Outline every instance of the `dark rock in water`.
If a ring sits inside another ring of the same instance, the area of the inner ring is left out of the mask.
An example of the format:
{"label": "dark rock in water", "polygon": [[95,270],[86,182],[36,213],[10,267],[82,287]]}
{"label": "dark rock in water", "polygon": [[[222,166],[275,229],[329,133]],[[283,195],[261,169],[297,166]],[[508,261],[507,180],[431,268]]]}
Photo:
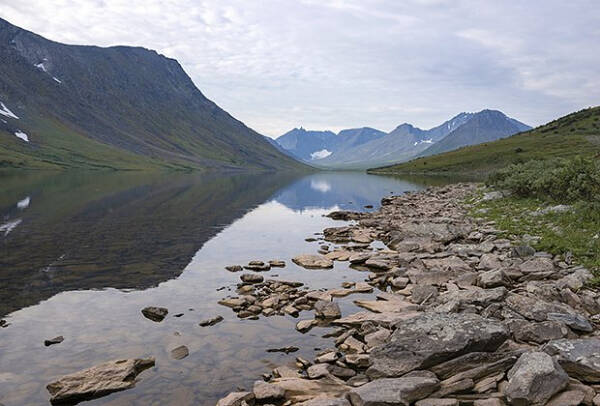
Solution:
{"label": "dark rock in water", "polygon": [[360,219],[362,217],[362,213],[357,212],[353,211],[347,211],[341,210],[343,211],[334,211],[326,215],[325,217],[328,217],[334,220],[340,220],[344,221]]}
{"label": "dark rock in water", "polygon": [[511,405],[544,405],[554,395],[567,387],[570,378],[552,356],[542,352],[532,352],[523,354],[508,373],[507,376],[509,380],[506,389],[505,394]]}
{"label": "dark rock in water", "polygon": [[300,349],[298,347],[290,346],[287,347],[275,348],[267,349],[266,351],[270,353],[278,352],[282,352],[287,354],[295,352],[299,350]]}
{"label": "dark rock in water", "polygon": [[204,327],[208,326],[212,326],[222,321],[223,321],[223,317],[219,315],[218,316],[208,319],[204,320],[199,323],[200,326]]}
{"label": "dark rock in water", "polygon": [[502,323],[473,314],[462,313],[460,314],[425,314],[399,322],[395,325],[396,329],[386,344],[375,348],[370,355],[372,366],[367,370],[367,374],[372,378],[400,376],[413,370],[428,368],[464,354],[472,352],[494,352],[509,336],[508,330]]}
{"label": "dark rock in water", "polygon": [[388,378],[375,380],[350,391],[348,397],[353,405],[368,406],[391,405],[403,405],[407,406],[420,399],[424,399],[439,388],[439,382],[436,378],[428,377],[405,377],[401,378]]}
{"label": "dark rock in water", "polygon": [[131,388],[135,386],[136,380],[136,376],[146,369],[154,366],[155,362],[153,358],[148,359],[126,359],[107,362],[63,377],[47,385],[47,389],[51,395],[50,402],[53,404],[76,403],[80,401],[93,399],[105,396],[111,393]]}
{"label": "dark rock in water", "polygon": [[511,249],[511,256],[513,257],[520,258],[524,258],[533,256],[536,252],[535,249],[530,246],[526,245],[521,245],[523,246],[516,246]]}
{"label": "dark rock in water", "polygon": [[8,327],[9,323],[6,320],[2,319],[0,321],[0,328],[3,328]]}
{"label": "dark rock in water", "polygon": [[250,274],[246,273],[241,275],[240,278],[244,283],[249,283],[254,284],[263,282],[264,280],[263,276],[256,274]]}
{"label": "dark rock in water", "polygon": [[179,360],[185,358],[189,355],[189,351],[187,347],[183,345],[172,349],[171,352],[171,357],[174,359]]}
{"label": "dark rock in water", "polygon": [[183,313],[177,313],[179,314],[175,314],[173,317],[179,318],[183,316],[185,314]]}
{"label": "dark rock in water", "polygon": [[285,267],[286,265],[285,261],[279,260],[270,260],[269,263],[270,266],[273,267]]}
{"label": "dark rock in water", "polygon": [[563,339],[552,341],[545,345],[542,349],[547,353],[555,357],[565,371],[572,377],[584,382],[595,383],[600,382],[600,339],[596,338],[588,338],[584,339]]}
{"label": "dark rock in water", "polygon": [[373,208],[373,205],[365,205],[364,208],[371,209]]}
{"label": "dark rock in water", "polygon": [[48,339],[44,341],[44,345],[46,346],[50,346],[56,344],[62,343],[64,341],[64,337],[62,336],[58,336],[51,339]]}
{"label": "dark rock in water", "polygon": [[142,314],[147,318],[151,320],[156,322],[160,322],[165,318],[168,313],[168,308],[150,306],[143,309],[142,310]]}
{"label": "dark rock in water", "polygon": [[266,264],[262,261],[254,260],[256,261],[250,261],[244,268],[248,270],[261,271],[266,271],[270,270],[271,266],[270,264]]}
{"label": "dark rock in water", "polygon": [[229,265],[231,266],[226,266],[225,269],[231,272],[239,272],[243,270],[243,267],[239,265]]}

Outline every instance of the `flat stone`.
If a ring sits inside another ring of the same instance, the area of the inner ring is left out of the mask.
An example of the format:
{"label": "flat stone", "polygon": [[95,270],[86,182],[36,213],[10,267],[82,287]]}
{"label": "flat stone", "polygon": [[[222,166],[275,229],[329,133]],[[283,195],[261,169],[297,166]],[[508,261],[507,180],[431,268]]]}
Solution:
{"label": "flat stone", "polygon": [[317,321],[313,319],[309,320],[301,320],[296,323],[296,330],[297,330],[304,333],[305,332],[309,331],[313,326],[317,324]]}
{"label": "flat stone", "polygon": [[88,369],[64,376],[46,386],[51,396],[50,402],[54,404],[63,403],[73,403],[105,396],[111,393],[131,388],[135,386],[136,380],[136,376],[146,369],[154,366],[155,362],[153,358],[147,359],[126,359],[107,362]]}
{"label": "flat stone", "polygon": [[341,317],[341,311],[337,303],[333,302],[329,302],[320,300],[315,303],[314,307],[315,313],[315,317],[319,318],[330,319],[336,319]]}
{"label": "flat stone", "polygon": [[347,396],[353,406],[372,406],[397,405],[408,406],[414,402],[425,398],[438,389],[440,383],[437,379],[429,377],[408,377],[406,378],[387,378],[375,380],[350,391]]}
{"label": "flat stone", "polygon": [[297,378],[275,378],[271,383],[276,385],[283,389],[285,394],[284,396],[286,400],[290,400],[294,402],[305,401],[317,397],[327,397],[336,398],[343,397],[351,388],[339,379],[332,376],[328,376],[322,378],[313,380]]}
{"label": "flat stone", "polygon": [[183,345],[173,349],[170,353],[172,358],[178,360],[185,358],[189,355],[189,351],[187,347]]}
{"label": "flat stone", "polygon": [[333,321],[332,323],[336,325],[340,325],[359,326],[366,322],[371,322],[375,324],[387,327],[399,321],[411,318],[423,314],[419,312],[403,312],[399,313],[395,312],[377,313],[366,311],[362,311]]}
{"label": "flat stone", "polygon": [[246,404],[250,405],[254,405],[254,394],[251,392],[232,392],[225,397],[221,399],[217,402],[216,406],[242,406]]}
{"label": "flat stone", "polygon": [[51,339],[48,339],[44,341],[44,345],[48,347],[49,346],[61,343],[64,341],[64,337],[62,336],[58,336]]}
{"label": "flat stone", "polygon": [[571,376],[583,382],[596,383],[600,383],[600,339],[596,338],[587,338],[583,339],[563,339],[552,341],[545,345],[543,349],[545,352],[555,357],[564,370]]}
{"label": "flat stone", "polygon": [[542,344],[552,340],[554,340],[566,337],[569,333],[569,329],[562,323],[554,321],[534,322],[534,323],[523,320],[515,320],[509,323],[511,331],[516,341]]}
{"label": "flat stone", "polygon": [[244,283],[248,283],[252,284],[261,283],[264,281],[264,277],[262,275],[256,274],[251,274],[247,273],[241,275],[240,278]]}
{"label": "flat stone", "polygon": [[270,266],[273,267],[285,267],[286,265],[285,261],[279,260],[270,260],[269,263]]}
{"label": "flat stone", "polygon": [[420,309],[420,306],[403,300],[395,300],[391,301],[383,300],[355,300],[354,303],[358,306],[377,313],[399,312],[416,311]]}
{"label": "flat stone", "polygon": [[495,351],[508,337],[508,331],[502,323],[489,319],[485,319],[477,315],[464,313],[456,314],[442,314],[432,313],[415,317],[395,324],[396,329],[387,343],[379,347],[374,348],[370,355],[372,365],[366,372],[371,378],[400,376],[415,369],[426,369],[448,360],[470,352]]}
{"label": "flat stone", "polygon": [[508,373],[508,385],[506,388],[505,394],[510,404],[518,406],[539,405],[543,405],[557,393],[566,388],[569,382],[569,377],[555,359],[543,352],[530,352],[522,355],[513,367]]}
{"label": "flat stone", "polygon": [[255,381],[253,388],[253,392],[256,400],[261,401],[275,400],[275,401],[285,398],[285,390],[281,387],[277,385],[264,382],[265,381]]}
{"label": "flat stone", "polygon": [[585,393],[581,391],[577,390],[567,390],[553,397],[545,406],[576,406],[581,405],[585,398]]}
{"label": "flat stone", "polygon": [[553,303],[547,302],[539,298],[534,298],[513,293],[507,295],[505,301],[505,305],[510,309],[528,319],[536,321],[546,321],[548,313],[567,313],[572,314],[576,313],[573,309],[566,305],[561,303]]}
{"label": "flat stone", "polygon": [[199,325],[203,327],[212,326],[222,321],[223,321],[223,317],[219,315],[212,318],[206,319],[200,322]]}
{"label": "flat stone", "polygon": [[294,406],[351,406],[349,402],[344,398],[319,397],[309,400],[304,402],[298,403]]}
{"label": "flat stone", "polygon": [[141,311],[144,316],[149,319],[156,322],[160,322],[165,318],[168,313],[168,309],[162,307],[158,307],[150,306],[151,307],[146,307]]}
{"label": "flat stone", "polygon": [[578,314],[558,313],[547,313],[547,319],[550,320],[555,321],[563,323],[574,330],[588,333],[593,331],[593,327],[589,321],[583,316]]}
{"label": "flat stone", "polygon": [[550,272],[554,271],[554,265],[551,259],[547,258],[539,257],[534,257],[521,264],[519,268],[521,272],[525,274],[543,272]]}
{"label": "flat stone", "polygon": [[320,255],[306,254],[296,256],[291,260],[298,265],[308,269],[318,269],[333,268],[333,261],[325,257]]}
{"label": "flat stone", "polygon": [[226,266],[225,269],[231,272],[239,272],[243,270],[243,267],[239,265],[229,265],[231,266]]}
{"label": "flat stone", "polygon": [[480,273],[478,279],[478,285],[484,288],[493,288],[503,286],[510,286],[510,280],[506,274],[501,268],[492,270]]}
{"label": "flat stone", "polygon": [[431,399],[426,399],[420,400],[415,403],[415,406],[459,406],[459,402],[457,399],[447,398],[446,399],[442,398],[429,398]]}
{"label": "flat stone", "polygon": [[533,256],[536,252],[535,249],[530,246],[526,245],[521,245],[519,246],[514,246],[511,250],[511,256],[517,258],[524,258]]}

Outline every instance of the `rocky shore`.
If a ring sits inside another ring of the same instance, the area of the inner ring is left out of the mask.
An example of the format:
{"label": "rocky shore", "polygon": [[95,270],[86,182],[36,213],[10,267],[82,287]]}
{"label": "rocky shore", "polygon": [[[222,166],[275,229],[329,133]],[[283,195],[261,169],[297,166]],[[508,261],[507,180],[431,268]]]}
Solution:
{"label": "rocky shore", "polygon": [[[351,222],[347,225],[323,230],[319,252],[298,255],[293,262],[308,269],[333,267],[334,261],[347,261],[366,278],[327,290],[313,290],[298,282],[264,278],[258,273],[242,273],[236,296],[223,298],[221,304],[231,308],[243,319],[286,314],[301,318],[295,328],[304,333],[317,325],[328,327],[331,347],[316,353],[313,360],[296,357],[294,366],[284,365],[263,376],[249,390],[230,393],[218,402],[218,406],[264,405],[346,406],[413,405],[421,406],[578,405],[600,405],[600,340],[596,331],[600,318],[600,294],[586,284],[594,277],[588,270],[571,262],[570,255],[556,256],[534,250],[521,235],[502,238],[495,224],[469,215],[472,208],[466,201],[477,193],[478,184],[457,184],[383,199],[381,209],[367,213],[341,211],[328,214],[333,219]],[[374,299],[354,301],[363,311],[353,314],[342,314],[336,298],[373,291]],[[246,270],[264,271],[269,264],[250,263]],[[491,193],[480,198],[493,199],[502,195]],[[228,270],[241,272],[244,267],[238,266]],[[288,347],[273,351],[294,352]]]}

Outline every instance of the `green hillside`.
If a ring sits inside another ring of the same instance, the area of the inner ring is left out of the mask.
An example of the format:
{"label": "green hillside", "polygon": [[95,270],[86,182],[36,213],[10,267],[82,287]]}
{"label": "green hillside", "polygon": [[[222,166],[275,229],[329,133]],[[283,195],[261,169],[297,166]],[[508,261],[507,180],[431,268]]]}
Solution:
{"label": "green hillside", "polygon": [[592,107],[566,116],[534,129],[500,140],[463,148],[453,151],[417,159],[405,163],[368,170],[370,173],[389,174],[470,174],[485,175],[510,164],[561,157],[567,158],[578,155],[587,156],[594,156],[600,154],[600,107]]}

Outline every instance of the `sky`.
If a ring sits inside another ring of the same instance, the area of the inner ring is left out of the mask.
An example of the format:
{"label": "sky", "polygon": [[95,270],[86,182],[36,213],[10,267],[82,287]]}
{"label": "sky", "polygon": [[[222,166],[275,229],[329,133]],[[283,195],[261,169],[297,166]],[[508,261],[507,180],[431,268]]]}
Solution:
{"label": "sky", "polygon": [[14,24],[59,42],[103,46],[120,45],[143,46],[177,59],[203,93],[234,116],[261,133],[273,137],[299,126],[317,130],[334,130],[367,126],[389,131],[405,121],[425,129],[432,127],[463,111],[473,112],[487,108],[498,109],[527,124],[536,126],[568,113],[600,103],[600,2],[595,0],[470,1],[466,0],[66,0],[0,0],[0,16]]}

